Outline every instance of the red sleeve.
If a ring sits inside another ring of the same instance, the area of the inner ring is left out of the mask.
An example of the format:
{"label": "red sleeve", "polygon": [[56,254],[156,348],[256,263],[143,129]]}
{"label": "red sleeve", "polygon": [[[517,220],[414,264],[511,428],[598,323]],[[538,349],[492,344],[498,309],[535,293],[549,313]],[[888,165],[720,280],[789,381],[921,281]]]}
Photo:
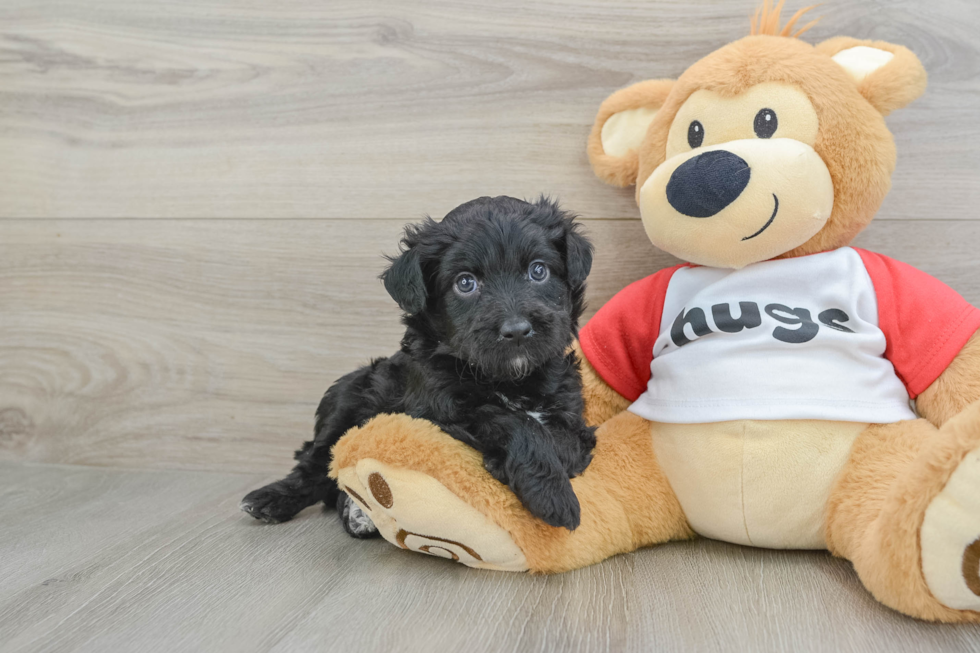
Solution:
{"label": "red sleeve", "polygon": [[618,293],[595,314],[580,332],[580,342],[586,358],[606,383],[620,394],[631,401],[635,401],[646,389],[651,373],[650,366],[653,356],[653,346],[659,334],[666,291],[670,280],[675,271],[687,264],[681,264],[661,271],[631,284]]}
{"label": "red sleeve", "polygon": [[933,277],[906,264],[882,255],[855,248],[860,256],[871,279],[877,297],[879,326],[886,338],[885,357],[890,361],[913,399],[932,384],[949,365],[969,339],[980,327],[980,311],[949,287]]}

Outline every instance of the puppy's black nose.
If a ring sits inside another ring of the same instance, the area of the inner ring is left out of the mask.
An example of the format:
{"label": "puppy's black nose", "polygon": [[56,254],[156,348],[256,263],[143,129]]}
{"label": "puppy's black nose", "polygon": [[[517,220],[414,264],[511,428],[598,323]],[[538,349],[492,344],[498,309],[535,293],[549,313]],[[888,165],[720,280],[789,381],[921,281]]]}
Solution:
{"label": "puppy's black nose", "polygon": [[501,336],[506,340],[515,344],[520,344],[523,340],[531,335],[532,327],[531,323],[526,318],[508,318],[503,324],[500,329]]}
{"label": "puppy's black nose", "polygon": [[723,150],[714,150],[699,155],[685,162],[674,171],[666,187],[667,200],[675,210],[684,215],[697,218],[712,217],[732,203],[741,193],[749,182],[750,168],[746,161],[733,153]]}

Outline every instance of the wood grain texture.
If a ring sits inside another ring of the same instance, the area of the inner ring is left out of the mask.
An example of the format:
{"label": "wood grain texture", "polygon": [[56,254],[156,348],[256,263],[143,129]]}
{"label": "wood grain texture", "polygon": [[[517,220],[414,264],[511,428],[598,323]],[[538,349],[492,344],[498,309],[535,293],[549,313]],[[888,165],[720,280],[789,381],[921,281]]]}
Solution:
{"label": "wood grain texture", "polygon": [[[311,433],[313,411],[322,393],[333,380],[375,357],[395,352],[401,332],[397,309],[377,279],[384,251],[393,252],[402,226],[400,221],[294,220],[150,220],[56,221],[0,220],[0,460],[280,473],[290,467],[292,451]],[[980,304],[980,284],[973,244],[980,241],[980,222],[923,220],[875,223],[856,243],[909,262],[945,281],[975,304]],[[638,220],[585,221],[598,250],[587,301],[594,311],[626,284],[674,262],[649,244]]]}
{"label": "wood grain texture", "polygon": [[236,512],[241,493],[264,480],[261,476],[167,471],[138,471],[0,463],[0,651],[7,653],[62,651],[235,652],[506,651],[574,652],[675,650],[784,652],[976,651],[980,626],[937,626],[908,619],[878,604],[865,593],[849,563],[819,552],[773,552],[703,540],[664,546],[617,557],[587,569],[549,577],[471,570],[444,560],[401,551],[382,541],[356,541],[346,536],[333,516],[312,507],[291,523],[269,527]]}
{"label": "wood grain texture", "polygon": [[[439,216],[461,202],[483,194],[557,194],[589,218],[637,216],[631,193],[602,185],[592,176],[585,155],[585,139],[600,102],[615,89],[642,79],[677,76],[696,59],[747,33],[754,0],[603,2],[592,0],[502,0],[489,3],[466,0],[285,0],[271,4],[222,0],[4,0],[0,14],[0,217],[251,217],[412,218],[425,211]],[[980,201],[980,124],[975,117],[980,101],[980,11],[974,0],[831,0],[817,10],[825,19],[805,37],[812,43],[837,34],[896,41],[914,49],[931,75],[926,97],[888,119],[898,141],[899,161],[892,193],[882,209],[882,219],[972,218]]]}

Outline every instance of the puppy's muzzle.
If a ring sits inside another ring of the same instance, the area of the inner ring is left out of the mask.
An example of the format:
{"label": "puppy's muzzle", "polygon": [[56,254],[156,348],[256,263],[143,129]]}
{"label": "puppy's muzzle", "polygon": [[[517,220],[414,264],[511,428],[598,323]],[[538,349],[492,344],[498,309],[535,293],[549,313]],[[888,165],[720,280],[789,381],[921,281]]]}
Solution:
{"label": "puppy's muzzle", "polygon": [[502,339],[515,345],[519,345],[532,335],[532,325],[526,318],[508,318],[502,325],[499,332]]}

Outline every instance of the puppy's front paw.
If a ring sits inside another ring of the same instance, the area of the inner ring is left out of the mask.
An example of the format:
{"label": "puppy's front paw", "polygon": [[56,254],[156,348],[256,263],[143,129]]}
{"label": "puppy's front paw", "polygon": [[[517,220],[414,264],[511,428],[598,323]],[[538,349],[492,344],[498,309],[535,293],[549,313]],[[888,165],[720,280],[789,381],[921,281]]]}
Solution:
{"label": "puppy's front paw", "polygon": [[596,445],[595,428],[583,426],[578,433],[577,443],[578,447],[571,450],[575,453],[568,460],[564,460],[566,468],[570,478],[576,477],[582,474],[591,462],[593,455],[593,451]]}
{"label": "puppy's front paw", "polygon": [[506,469],[506,452],[494,453],[484,453],[484,467],[491,475],[497,481],[505,485],[509,485],[509,478]]}
{"label": "puppy's front paw", "polygon": [[379,537],[380,533],[368,514],[358,506],[350,496],[344,492],[340,492],[337,501],[337,512],[344,529],[351,537],[359,539],[367,539]]}
{"label": "puppy's front paw", "polygon": [[515,492],[527,510],[533,515],[551,526],[565,528],[571,531],[576,529],[580,525],[581,517],[581,511],[579,502],[570,483],[567,478],[560,478],[553,482],[545,483],[536,483],[531,487],[522,487],[519,492],[515,487]]}
{"label": "puppy's front paw", "polygon": [[280,482],[275,482],[251,492],[244,497],[240,504],[240,509],[256,519],[271,524],[281,523],[289,520],[309,504],[309,498],[304,495],[297,495]]}
{"label": "puppy's front paw", "polygon": [[582,474],[591,462],[593,457],[591,450],[586,450],[566,465],[566,469],[569,478],[574,478]]}

